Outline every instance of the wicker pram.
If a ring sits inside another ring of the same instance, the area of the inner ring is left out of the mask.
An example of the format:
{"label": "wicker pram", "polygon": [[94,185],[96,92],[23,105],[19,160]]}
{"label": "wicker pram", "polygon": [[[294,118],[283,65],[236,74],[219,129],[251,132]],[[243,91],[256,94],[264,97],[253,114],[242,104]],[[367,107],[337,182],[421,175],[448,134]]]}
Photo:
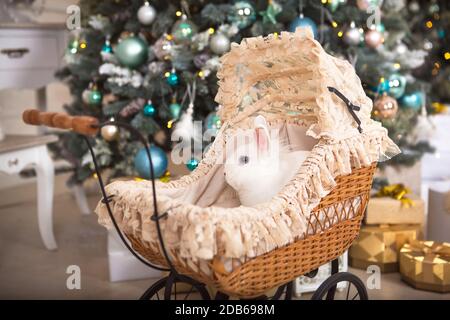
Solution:
{"label": "wicker pram", "polygon": [[[212,146],[197,168],[189,175],[168,183],[157,182],[156,188],[158,212],[163,213],[157,224],[154,218],[155,204],[151,197],[153,190],[151,181],[117,181],[107,186],[108,202],[118,226],[141,256],[159,266],[174,268],[178,273],[214,287],[219,291],[228,295],[248,298],[258,296],[273,288],[287,283],[344,254],[358,234],[362,217],[366,206],[377,161],[388,159],[400,151],[388,137],[386,129],[370,118],[372,102],[365,94],[358,77],[349,63],[328,55],[307,29],[298,29],[295,33],[283,32],[279,37],[271,36],[246,39],[239,45],[234,44],[230,52],[221,58],[222,66],[218,73],[219,91],[215,99],[222,106],[219,112],[223,124]],[[280,134],[311,151],[293,179],[269,202],[250,207],[240,206],[237,196],[223,178],[223,164],[227,142],[240,129],[249,128],[255,115],[264,115],[272,128],[278,128]],[[96,209],[101,224],[109,228],[114,224],[103,200]]]}

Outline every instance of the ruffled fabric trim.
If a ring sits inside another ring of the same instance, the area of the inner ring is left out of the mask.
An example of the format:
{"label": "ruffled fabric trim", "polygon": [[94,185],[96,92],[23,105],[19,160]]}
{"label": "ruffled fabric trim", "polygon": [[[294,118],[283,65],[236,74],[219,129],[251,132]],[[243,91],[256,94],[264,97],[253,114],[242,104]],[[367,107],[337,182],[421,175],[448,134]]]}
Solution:
{"label": "ruffled fabric trim", "polygon": [[[388,138],[386,129],[375,126],[364,133],[350,138],[332,143],[328,141],[320,141],[314,148],[299,170],[297,174],[283,190],[269,202],[251,207],[222,208],[213,206],[205,208],[184,202],[178,197],[191,185],[216,167],[217,146],[224,144],[223,136],[219,135],[205,159],[192,174],[167,184],[157,183],[158,205],[160,212],[168,212],[168,218],[160,221],[166,245],[172,252],[177,252],[177,256],[184,258],[196,269],[194,262],[212,259],[216,256],[243,260],[260,255],[287,244],[305,236],[307,218],[323,197],[327,195],[336,184],[335,177],[351,173],[352,167],[368,166],[372,163],[399,153],[399,148]],[[115,217],[121,229],[125,232],[143,240],[147,245],[155,248],[159,246],[155,224],[150,218],[153,212],[150,182],[116,181],[106,187],[108,194],[114,195],[111,205]],[[112,227],[105,205],[99,201],[96,211],[99,217],[99,223],[108,228]]]}

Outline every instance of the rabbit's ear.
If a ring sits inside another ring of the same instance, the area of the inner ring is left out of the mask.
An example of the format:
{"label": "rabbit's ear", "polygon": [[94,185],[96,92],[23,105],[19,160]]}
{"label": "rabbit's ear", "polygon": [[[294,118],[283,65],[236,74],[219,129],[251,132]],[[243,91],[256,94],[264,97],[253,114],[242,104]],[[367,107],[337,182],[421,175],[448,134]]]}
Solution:
{"label": "rabbit's ear", "polygon": [[269,132],[266,121],[264,117],[260,115],[259,115],[255,118],[254,122],[256,134],[257,144],[258,156],[262,156],[262,155],[266,156],[269,152],[270,148],[270,143]]}

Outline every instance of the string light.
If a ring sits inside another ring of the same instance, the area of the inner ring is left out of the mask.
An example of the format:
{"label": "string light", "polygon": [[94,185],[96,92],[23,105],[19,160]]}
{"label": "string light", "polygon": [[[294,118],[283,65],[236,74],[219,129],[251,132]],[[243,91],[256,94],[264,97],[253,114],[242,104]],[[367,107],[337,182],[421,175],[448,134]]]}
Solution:
{"label": "string light", "polygon": [[343,32],[341,31],[339,31],[337,35],[339,36],[337,37],[342,37],[343,36]]}
{"label": "string light", "polygon": [[279,35],[278,32],[274,32],[273,35],[275,39],[277,39]]}
{"label": "string light", "polygon": [[332,21],[332,23],[331,23],[333,28],[337,28],[338,27],[338,23],[336,21]]}
{"label": "string light", "polygon": [[165,74],[165,77],[169,77],[170,76],[170,72],[166,71],[168,72],[165,72],[164,76]]}
{"label": "string light", "polygon": [[182,16],[182,12],[181,11],[177,11],[176,14],[177,18],[178,17]]}
{"label": "string light", "polygon": [[426,27],[430,29],[431,28],[433,27],[433,24],[431,20],[428,20],[426,23]]}
{"label": "string light", "polygon": [[167,128],[170,129],[172,128],[174,120],[169,120],[167,123]]}
{"label": "string light", "polygon": [[444,53],[444,56],[445,60],[450,60],[450,51],[449,53],[448,51]]}
{"label": "string light", "polygon": [[198,75],[201,79],[202,78],[204,77],[204,73],[201,69],[198,73]]}
{"label": "string light", "polygon": [[98,179],[98,177],[97,173],[93,173],[92,177],[95,179]]}
{"label": "string light", "polygon": [[396,62],[398,63],[394,63],[394,68],[398,70],[398,69],[402,68],[401,67],[400,63]]}
{"label": "string light", "polygon": [[171,34],[167,34],[166,36],[166,40],[170,41],[173,40],[173,36]]}
{"label": "string light", "polygon": [[321,0],[322,4],[326,4],[328,1],[329,0]]}
{"label": "string light", "polygon": [[81,49],[85,49],[87,46],[86,42],[81,42],[79,46],[80,46]]}
{"label": "string light", "polygon": [[214,34],[215,30],[215,29],[211,27],[208,29],[208,33],[210,34]]}

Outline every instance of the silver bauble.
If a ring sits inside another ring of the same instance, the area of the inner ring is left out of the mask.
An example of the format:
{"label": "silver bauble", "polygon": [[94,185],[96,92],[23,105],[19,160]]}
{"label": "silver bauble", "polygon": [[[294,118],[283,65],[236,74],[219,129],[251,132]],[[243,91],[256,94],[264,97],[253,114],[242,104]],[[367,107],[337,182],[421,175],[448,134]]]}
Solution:
{"label": "silver bauble", "polygon": [[375,48],[379,47],[382,44],[383,40],[383,36],[379,31],[375,29],[370,29],[372,30],[368,30],[365,34],[365,42],[368,47]]}
{"label": "silver bauble", "polygon": [[140,7],[137,13],[137,16],[140,23],[144,25],[149,25],[153,23],[156,17],[156,11],[154,7],[150,5],[148,1],[146,1],[144,5]]}
{"label": "silver bauble", "polygon": [[119,136],[119,129],[117,126],[113,125],[106,125],[101,128],[101,135],[105,140],[109,142],[117,140]]}
{"label": "silver bauble", "polygon": [[214,35],[213,35],[210,40],[210,47],[212,52],[219,55],[223,54],[229,51],[230,47],[230,40],[227,36],[222,33],[218,33]]}
{"label": "silver bauble", "polygon": [[173,46],[173,43],[169,40],[167,40],[166,36],[162,36],[162,37],[158,39],[152,47],[152,49],[156,57],[160,60],[169,60],[171,57],[171,50]]}
{"label": "silver bauble", "polygon": [[350,28],[345,31],[344,36],[344,42],[348,44],[349,45],[357,45],[360,43],[361,39],[361,34],[359,30],[354,26],[350,26]]}

